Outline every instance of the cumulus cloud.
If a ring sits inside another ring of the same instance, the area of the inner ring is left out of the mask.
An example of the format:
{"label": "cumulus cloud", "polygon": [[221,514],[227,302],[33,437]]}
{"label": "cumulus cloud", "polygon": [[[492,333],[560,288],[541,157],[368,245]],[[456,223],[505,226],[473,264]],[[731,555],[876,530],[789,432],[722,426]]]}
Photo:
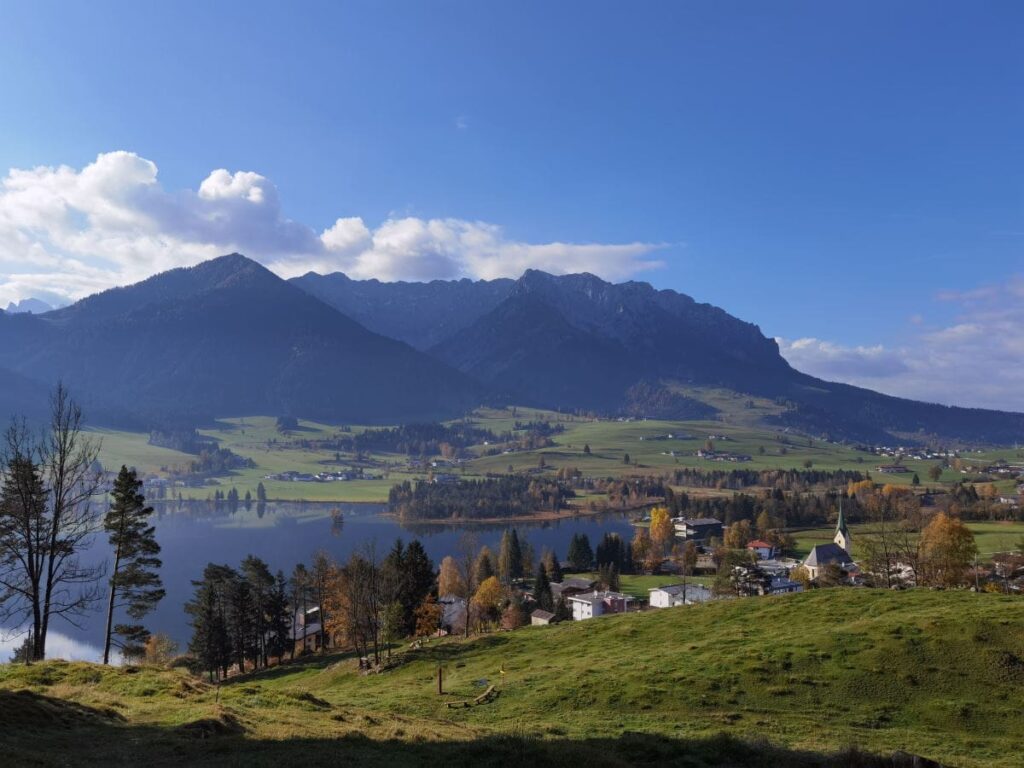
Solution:
{"label": "cumulus cloud", "polygon": [[1017,276],[1002,283],[985,285],[964,292],[944,292],[938,295],[937,301],[953,303],[957,313],[953,323],[930,328],[917,314],[913,317],[900,342],[892,345],[846,346],[815,338],[777,339],[782,353],[794,368],[819,377],[867,387],[891,394],[947,404],[1024,411],[1024,277]]}
{"label": "cumulus cloud", "polygon": [[159,183],[157,164],[129,151],[106,152],[83,168],[41,166],[33,169],[12,169],[0,184],[0,304],[34,295],[64,302],[116,285],[132,282],[169,268],[188,265],[234,250],[256,258],[286,277],[308,271],[345,271],[358,278],[425,280],[437,278],[516,276],[529,267],[555,272],[589,271],[617,280],[661,265],[651,255],[659,245],[639,242],[626,244],[527,243],[508,238],[495,224],[454,219],[394,218],[372,227],[358,217],[342,217],[322,232],[286,217],[275,185],[257,172],[215,169],[194,190],[168,191]]}
{"label": "cumulus cloud", "polygon": [[[70,661],[82,661],[99,662],[102,658],[101,649],[81,640],[73,638],[56,631],[48,631],[47,636],[47,657],[53,659],[62,659]],[[16,650],[21,647],[26,637],[25,633],[20,631],[0,628],[0,663],[10,660]]]}

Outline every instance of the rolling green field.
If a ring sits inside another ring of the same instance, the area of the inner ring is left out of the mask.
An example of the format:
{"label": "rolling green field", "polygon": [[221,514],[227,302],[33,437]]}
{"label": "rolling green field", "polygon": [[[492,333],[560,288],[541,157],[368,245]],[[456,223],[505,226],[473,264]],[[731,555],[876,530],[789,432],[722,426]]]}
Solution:
{"label": "rolling green field", "polygon": [[[995,553],[1018,550],[1020,543],[1024,538],[1024,523],[1014,522],[972,522],[966,524],[974,535],[979,554],[983,559]],[[804,558],[816,544],[832,543],[835,533],[835,526],[824,526],[814,528],[791,530],[796,542],[795,557]],[[852,543],[852,555],[856,558],[859,554],[857,543],[859,533],[869,529],[870,525],[854,524],[850,526]]]}
{"label": "rolling green field", "polygon": [[[910,473],[899,475],[879,475],[874,468],[891,460],[840,445],[783,433],[758,426],[758,418],[778,407],[756,401],[751,409],[741,405],[747,401],[729,393],[711,393],[704,396],[722,410],[725,421],[600,420],[526,408],[477,410],[471,418],[478,426],[500,433],[513,429],[515,423],[546,420],[564,426],[564,432],[553,436],[554,446],[485,456],[486,446],[471,446],[468,459],[451,471],[468,478],[537,468],[542,455],[549,473],[563,467],[576,468],[586,475],[601,477],[658,474],[687,466],[713,470],[748,469],[802,469],[809,460],[815,468],[826,470],[846,469],[872,473],[877,483],[910,484],[914,472],[928,485],[927,470],[934,462],[905,460]],[[254,493],[262,480],[270,499],[351,502],[383,502],[393,483],[427,476],[427,470],[409,470],[407,455],[370,454],[365,469],[378,477],[372,479],[325,483],[304,483],[263,479],[268,475],[288,471],[312,473],[353,466],[355,457],[344,453],[336,463],[334,452],[306,448],[303,442],[328,439],[339,434],[336,427],[303,420],[298,431],[282,434],[277,431],[274,417],[220,419],[215,428],[199,430],[223,447],[256,462],[256,468],[239,470],[218,478],[215,486],[176,489],[185,498],[205,499],[219,489]],[[96,430],[103,443],[101,460],[108,469],[128,464],[147,474],[165,475],[168,468],[187,466],[193,456],[147,444],[147,434]],[[752,461],[741,463],[708,461],[694,455],[712,435],[716,450],[752,456]],[[965,456],[965,462],[979,467],[998,458],[1017,459],[1019,451],[1009,449]],[[964,477],[952,469],[945,471],[939,484],[948,484]],[[1012,481],[997,483],[1002,493],[1011,491]],[[355,426],[353,432],[368,428]]]}
{"label": "rolling green field", "polygon": [[[151,765],[537,765],[824,766],[880,766],[893,764],[850,755],[832,761],[826,756],[855,747],[884,756],[901,749],[961,768],[1020,767],[1024,722],[1024,602],[1020,598],[959,592],[834,589],[768,598],[751,598],[500,633],[467,642],[438,640],[401,656],[396,667],[377,675],[362,676],[351,657],[328,656],[229,681],[218,690],[179,671],[108,669],[82,663],[48,662],[32,666],[0,665],[0,701],[5,759],[23,765],[90,765],[146,764]],[[498,697],[470,708],[448,709],[445,702],[470,700],[493,683]],[[445,696],[435,693],[438,667],[445,675]]]}

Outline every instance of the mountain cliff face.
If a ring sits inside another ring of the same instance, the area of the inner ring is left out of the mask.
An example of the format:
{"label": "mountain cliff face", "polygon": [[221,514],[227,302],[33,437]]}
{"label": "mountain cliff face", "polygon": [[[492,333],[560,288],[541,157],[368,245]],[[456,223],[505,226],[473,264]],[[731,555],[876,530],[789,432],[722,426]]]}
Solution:
{"label": "mountain cliff face", "polygon": [[557,276],[530,270],[517,280],[384,283],[310,274],[287,283],[246,257],[233,254],[187,269],[173,270],[129,287],[110,290],[42,315],[0,313],[0,408],[7,413],[27,411],[58,378],[64,379],[95,421],[145,427],[172,421],[194,423],[228,415],[288,414],[334,422],[407,422],[456,416],[485,401],[674,418],[707,418],[714,410],[680,393],[673,385],[720,388],[770,398],[788,407],[776,424],[834,438],[877,443],[927,437],[1009,444],[1024,440],[1024,415],[921,403],[816,379],[792,369],[758,327],[677,292],[634,281],[615,285],[588,274]]}
{"label": "mountain cliff face", "polygon": [[486,281],[457,280],[449,281],[437,280],[426,283],[395,282],[383,283],[377,280],[354,281],[342,273],[324,275],[309,273],[291,280],[294,284],[375,332],[403,341],[418,349],[425,350],[467,327],[496,306],[507,297],[515,282],[509,278]]}
{"label": "mountain cliff face", "polygon": [[145,421],[202,420],[233,414],[286,413],[334,421],[396,421],[457,415],[478,402],[477,386],[464,375],[396,340],[377,335],[249,259],[236,254],[209,261],[191,269],[172,270],[132,286],[110,290],[43,316],[0,316],[0,366],[45,383],[62,377],[83,403]]}

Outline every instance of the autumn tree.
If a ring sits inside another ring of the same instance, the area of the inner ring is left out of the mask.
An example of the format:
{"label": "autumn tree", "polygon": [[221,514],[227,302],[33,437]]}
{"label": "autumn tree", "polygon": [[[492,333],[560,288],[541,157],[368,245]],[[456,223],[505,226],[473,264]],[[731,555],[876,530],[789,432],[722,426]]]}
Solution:
{"label": "autumn tree", "polygon": [[[154,510],[145,503],[141,482],[134,471],[122,466],[111,491],[111,505],[104,519],[104,529],[108,534],[113,558],[109,581],[103,656],[103,663],[108,665],[112,643],[118,645],[126,656],[144,656],[149,632],[139,621],[156,606],[165,594],[158,571],[162,564],[159,558],[160,546],[156,541],[155,528],[148,522]],[[114,625],[114,615],[117,608],[122,608],[135,623]]]}
{"label": "autumn tree", "polygon": [[416,610],[415,615],[415,626],[414,635],[417,637],[427,637],[435,634],[438,632],[443,615],[443,607],[439,605],[432,595],[428,595]]}
{"label": "autumn tree", "polygon": [[634,537],[631,543],[631,552],[633,562],[639,566],[646,566],[652,549],[649,532],[647,528],[640,526],[636,526],[634,530]]}
{"label": "autumn tree", "polygon": [[501,614],[501,609],[504,598],[504,588],[496,577],[491,577],[481,583],[472,598],[472,602],[482,622],[492,623],[498,620]]}
{"label": "autumn tree", "polygon": [[943,467],[939,464],[934,464],[929,467],[927,474],[929,478],[934,482],[938,482],[943,474]]}
{"label": "autumn tree", "polygon": [[737,550],[744,549],[752,538],[752,527],[749,520],[739,520],[726,528],[723,537],[723,543],[727,548]]}
{"label": "autumn tree", "polygon": [[659,559],[664,556],[671,544],[674,537],[674,528],[668,508],[664,507],[657,507],[651,510],[649,531],[652,550]]}
{"label": "autumn tree", "polygon": [[556,553],[551,550],[546,550],[542,556],[541,562],[546,572],[547,576],[549,582],[560,583],[563,579],[562,568]]}
{"label": "autumn tree", "polygon": [[967,572],[977,556],[977,547],[973,534],[961,520],[940,512],[932,520],[921,534],[921,553],[924,565],[923,569],[925,578],[928,583],[938,586],[957,586],[963,583]]}
{"label": "autumn tree", "polygon": [[438,579],[438,592],[440,596],[457,595],[461,595],[465,590],[465,586],[454,557],[449,556],[445,556],[441,563]]}

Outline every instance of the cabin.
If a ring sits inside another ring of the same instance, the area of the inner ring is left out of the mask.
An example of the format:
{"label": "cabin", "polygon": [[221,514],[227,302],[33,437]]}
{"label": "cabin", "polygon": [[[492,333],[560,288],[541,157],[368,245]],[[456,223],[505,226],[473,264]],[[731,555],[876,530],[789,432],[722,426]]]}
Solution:
{"label": "cabin", "polygon": [[555,617],[554,613],[540,609],[536,609],[531,614],[531,625],[536,626],[550,625]]}

